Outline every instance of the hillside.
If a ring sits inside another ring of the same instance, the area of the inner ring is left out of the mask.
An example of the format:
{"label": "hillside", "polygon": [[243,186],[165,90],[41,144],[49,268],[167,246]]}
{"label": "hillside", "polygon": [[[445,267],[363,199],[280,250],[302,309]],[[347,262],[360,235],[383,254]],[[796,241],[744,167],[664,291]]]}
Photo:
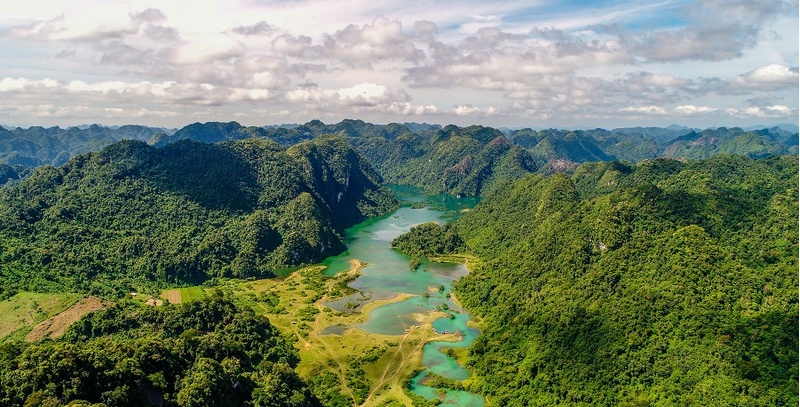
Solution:
{"label": "hillside", "polygon": [[721,154],[736,154],[756,158],[784,154],[797,154],[798,134],[777,128],[750,130],[722,127],[714,129],[696,130],[678,127],[663,128],[651,127],[635,127],[608,130],[602,129],[568,131],[564,130],[550,129],[536,131],[529,129],[516,130],[509,133],[508,138],[515,144],[520,145],[528,149],[540,165],[555,160],[564,160],[579,164],[584,162],[621,160],[634,163],[660,157],[667,157],[701,159]]}
{"label": "hillside", "polygon": [[[236,122],[193,123],[174,132],[141,126],[126,126],[111,128],[95,125],[84,128],[71,127],[67,129],[34,127],[26,129],[0,130],[0,161],[17,166],[36,167],[47,164],[61,165],[76,154],[97,150],[123,139],[146,141],[153,146],[161,147],[184,140],[191,140],[210,144],[252,138],[270,139],[285,147],[327,135],[341,136],[367,158],[388,183],[415,185],[429,192],[468,196],[482,195],[499,181],[518,178],[532,172],[547,174],[574,171],[580,163],[617,160],[634,163],[659,157],[691,158],[699,159],[721,154],[735,154],[752,157],[798,153],[798,135],[777,127],[758,129],[722,128],[701,130],[677,126],[579,130],[543,129],[500,130],[482,126],[458,127],[411,123],[380,125],[352,119],[346,119],[331,125],[315,119],[305,124],[274,126],[244,126]],[[27,176],[28,171],[22,171],[21,177]]]}
{"label": "hillside", "polygon": [[31,344],[19,343],[3,346],[0,353],[0,401],[1,405],[201,406],[229,406],[233,405],[310,407],[321,405],[293,370],[299,360],[297,353],[290,342],[264,316],[256,315],[251,309],[238,307],[228,299],[218,296],[186,305],[155,307],[121,303],[91,314],[72,326],[63,338]]}
{"label": "hillside", "polygon": [[[470,350],[469,368],[481,378],[473,390],[484,393],[497,405],[797,405],[798,365],[797,256],[798,234],[798,164],[795,156],[754,159],[727,155],[699,161],[649,160],[634,166],[617,163],[583,164],[571,178],[561,173],[550,177],[535,175],[501,185],[472,211],[438,234],[460,244],[439,245],[477,254],[484,262],[456,285],[457,297],[488,324]],[[429,230],[418,228],[425,236],[407,235],[395,243],[409,253],[418,245],[431,246]]]}
{"label": "hillside", "polygon": [[74,127],[63,129],[59,127],[46,128],[39,126],[33,126],[26,129],[20,128],[9,130],[0,128],[0,162],[21,165],[28,167],[36,167],[44,165],[60,166],[67,162],[72,156],[92,151],[98,151],[104,147],[122,140],[132,140],[147,141],[157,134],[165,131],[164,129],[135,125],[129,125],[117,127],[108,127],[95,124],[84,128]]}
{"label": "hillside", "polygon": [[344,249],[342,234],[344,228],[370,217],[384,214],[397,205],[390,192],[380,186],[381,180],[365,160],[340,138],[323,137],[285,149],[268,140],[258,139],[212,144],[183,141],[158,149],[138,141],[121,141],[98,152],[77,156],[61,167],[42,167],[20,183],[0,189],[0,280],[3,284],[0,298],[22,289],[40,291],[68,289],[79,292],[122,293],[148,287],[203,281],[213,277],[271,276],[277,269],[319,261]]}
{"label": "hillside", "polygon": [[415,185],[431,193],[443,193],[473,196],[479,195],[498,180],[518,177],[534,171],[536,167],[528,152],[509,143],[500,131],[488,127],[474,126],[463,128],[449,125],[443,129],[435,126],[412,126],[417,131],[411,131],[408,126],[397,124],[379,125],[348,119],[336,124],[327,125],[317,120],[291,128],[268,128],[244,127],[235,122],[225,123],[197,123],[187,126],[170,136],[159,136],[151,142],[158,147],[180,140],[187,139],[210,143],[254,137],[270,138],[282,145],[289,145],[330,134],[341,136],[366,157],[388,183]]}

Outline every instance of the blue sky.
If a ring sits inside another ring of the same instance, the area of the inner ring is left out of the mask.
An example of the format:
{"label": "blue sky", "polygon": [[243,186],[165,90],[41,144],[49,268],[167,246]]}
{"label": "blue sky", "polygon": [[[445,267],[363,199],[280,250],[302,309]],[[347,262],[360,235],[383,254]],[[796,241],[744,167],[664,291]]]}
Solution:
{"label": "blue sky", "polygon": [[157,1],[39,0],[0,3],[0,123],[7,125],[141,124],[175,127],[198,121],[236,121],[248,125],[300,123],[315,119],[330,123],[350,117],[378,123],[407,122],[518,127],[612,127],[680,124],[696,127],[767,125],[798,121],[798,1],[551,1],[432,1],[402,2],[381,0],[337,2],[314,0]]}

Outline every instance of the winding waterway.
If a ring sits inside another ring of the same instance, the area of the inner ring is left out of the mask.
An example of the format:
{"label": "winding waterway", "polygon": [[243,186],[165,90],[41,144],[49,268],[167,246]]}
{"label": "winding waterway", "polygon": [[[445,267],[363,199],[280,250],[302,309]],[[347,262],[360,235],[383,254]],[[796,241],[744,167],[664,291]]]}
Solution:
{"label": "winding waterway", "polygon": [[[453,219],[476,204],[476,199],[459,199],[445,196],[427,197],[414,193],[407,189],[394,188],[398,197],[407,201],[428,203],[426,207],[417,209],[402,207],[387,217],[368,220],[345,231],[345,238],[348,251],[338,256],[328,258],[324,263],[327,267],[324,274],[331,275],[350,268],[350,259],[357,259],[368,264],[361,271],[362,275],[350,285],[361,292],[326,305],[339,309],[358,304],[358,308],[373,300],[391,298],[403,293],[415,295],[408,299],[376,308],[371,312],[367,321],[357,327],[369,333],[401,335],[415,323],[413,313],[436,312],[437,307],[450,309],[432,324],[437,332],[459,333],[461,339],[454,342],[437,341],[426,344],[423,350],[423,366],[432,372],[449,379],[462,380],[469,377],[470,373],[444,352],[448,348],[467,348],[478,334],[478,330],[467,325],[471,315],[450,299],[453,282],[468,272],[463,265],[434,263],[423,260],[423,270],[409,271],[409,257],[389,248],[391,240],[419,224],[434,221],[442,223]],[[475,407],[484,406],[484,399],[479,395],[462,391],[449,391],[444,394],[424,384],[425,370],[412,380],[410,388],[415,394],[431,399],[442,399],[444,405]],[[450,313],[454,318],[447,318]]]}

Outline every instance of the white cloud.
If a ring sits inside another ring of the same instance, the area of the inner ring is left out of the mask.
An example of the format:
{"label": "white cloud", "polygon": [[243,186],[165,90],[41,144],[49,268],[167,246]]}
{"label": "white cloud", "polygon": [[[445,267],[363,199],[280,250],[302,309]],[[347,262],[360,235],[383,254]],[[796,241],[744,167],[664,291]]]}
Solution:
{"label": "white cloud", "polygon": [[243,56],[247,53],[247,48],[242,42],[232,39],[225,35],[214,35],[201,38],[185,43],[178,45],[167,51],[168,59],[173,63],[179,65],[195,65],[218,61],[224,61]]}
{"label": "white cloud", "polygon": [[336,90],[330,89],[313,88],[305,89],[296,89],[291,91],[286,94],[286,99],[292,102],[326,106],[330,105],[351,106],[372,106],[391,103],[404,102],[408,99],[408,95],[403,92],[393,92],[385,86],[373,83],[363,83],[350,87]]}
{"label": "white cloud", "polygon": [[491,106],[481,108],[470,105],[460,105],[453,108],[451,112],[459,116],[472,116],[476,115],[481,116],[493,116],[497,115],[501,113],[501,109]]}
{"label": "white cloud", "polygon": [[681,105],[683,106],[678,106],[673,110],[677,113],[682,115],[689,116],[699,114],[703,114],[712,113],[718,110],[712,107],[707,106]]}
{"label": "white cloud", "polygon": [[758,68],[734,78],[733,85],[739,87],[753,88],[776,89],[787,87],[792,87],[796,88],[798,85],[798,67],[791,68],[785,65],[772,63]]}
{"label": "white cloud", "polygon": [[652,106],[628,107],[617,110],[620,112],[625,113],[638,113],[650,115],[666,115],[667,113],[663,107],[650,105]]}
{"label": "white cloud", "polygon": [[347,7],[319,0],[218,2],[131,0],[127,2],[45,0],[34,2],[0,2],[0,48],[5,51],[0,63],[0,93],[22,106],[46,106],[51,117],[68,112],[103,112],[142,118],[117,102],[153,111],[218,117],[247,117],[254,107],[284,114],[256,115],[254,120],[272,116],[289,120],[356,116],[363,113],[382,121],[392,121],[392,115],[433,115],[445,122],[480,118],[501,125],[529,125],[530,119],[570,122],[599,119],[629,122],[677,118],[690,124],[722,119],[739,120],[790,118],[797,114],[797,17],[796,2],[779,0],[752,2],[720,0],[686,3],[671,0],[642,4],[629,0],[612,4],[587,3],[583,5],[516,1],[487,3],[475,0],[405,4],[380,0],[359,0]]}
{"label": "white cloud", "polygon": [[752,117],[766,119],[782,119],[797,116],[797,110],[783,105],[771,105],[773,106],[757,107],[751,107],[743,109],[730,108],[725,110],[729,115],[743,118]]}
{"label": "white cloud", "polygon": [[410,116],[411,115],[421,116],[435,114],[439,112],[438,106],[432,105],[414,105],[410,103],[392,102],[385,106],[386,113]]}

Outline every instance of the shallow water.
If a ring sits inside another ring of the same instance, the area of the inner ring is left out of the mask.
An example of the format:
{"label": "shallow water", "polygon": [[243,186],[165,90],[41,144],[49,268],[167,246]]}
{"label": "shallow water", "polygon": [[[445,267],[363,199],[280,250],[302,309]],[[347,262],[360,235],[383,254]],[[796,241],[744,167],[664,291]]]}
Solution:
{"label": "shallow water", "polygon": [[[441,318],[433,323],[437,332],[459,332],[463,338],[457,342],[433,342],[426,345],[423,352],[423,366],[435,373],[451,379],[463,380],[471,374],[453,359],[442,352],[442,348],[468,347],[478,334],[477,330],[466,326],[470,315],[462,310],[445,295],[452,291],[452,283],[467,272],[463,265],[436,263],[423,260],[421,269],[413,272],[408,268],[410,258],[389,247],[391,240],[419,224],[434,221],[441,224],[454,218],[477,203],[476,199],[458,199],[450,197],[427,197],[404,190],[395,190],[400,199],[415,202],[426,201],[430,207],[419,209],[403,207],[386,217],[368,220],[345,231],[345,240],[348,252],[329,258],[323,264],[329,267],[323,272],[329,276],[349,269],[351,259],[357,259],[368,264],[361,271],[362,275],[350,285],[361,292],[325,305],[342,310],[347,302],[359,304],[359,308],[368,302],[380,299],[392,298],[402,293],[416,295],[408,299],[372,309],[367,321],[357,327],[369,333],[400,335],[415,322],[412,314],[430,312],[446,303],[448,308],[461,311],[455,314],[455,319]],[[430,399],[436,398],[443,399],[444,405],[463,406],[483,406],[483,398],[478,395],[461,391],[448,391],[444,396],[432,388],[420,383],[425,371],[412,380],[410,388],[415,393]],[[427,292],[430,298],[422,297]]]}

